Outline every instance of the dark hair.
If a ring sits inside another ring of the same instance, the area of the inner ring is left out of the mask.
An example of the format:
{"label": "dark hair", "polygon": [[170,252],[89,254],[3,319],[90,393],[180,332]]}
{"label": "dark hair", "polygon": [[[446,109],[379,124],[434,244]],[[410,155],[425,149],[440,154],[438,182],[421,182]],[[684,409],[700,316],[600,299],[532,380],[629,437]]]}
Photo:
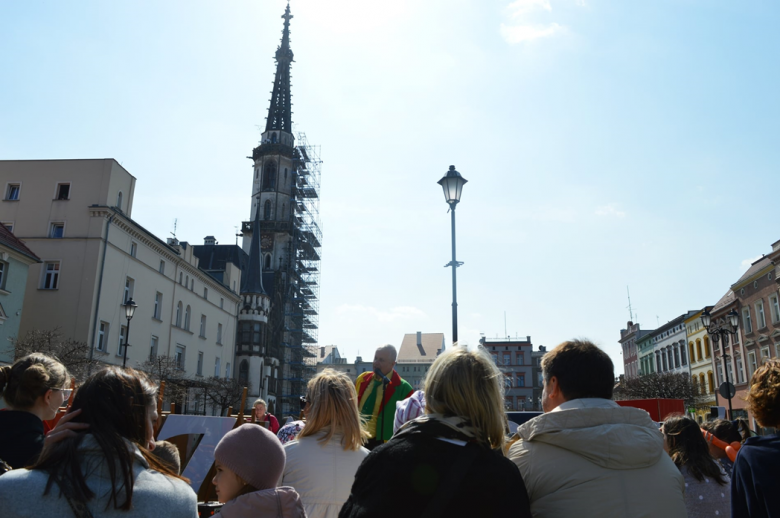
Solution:
{"label": "dark hair", "polygon": [[701,424],[701,428],[713,434],[717,438],[729,444],[733,442],[742,442],[742,437],[739,431],[731,421],[720,419]]}
{"label": "dark hair", "polygon": [[612,399],[614,383],[614,369],[612,361],[607,354],[590,341],[577,339],[564,342],[560,344],[543,356],[541,363],[544,379],[548,381],[555,376],[563,396],[568,400],[584,398],[593,398]]}
{"label": "dark hair", "polygon": [[41,396],[45,395],[48,390],[64,388],[69,381],[69,376],[66,368],[57,360],[41,353],[32,353],[17,360],[10,366],[0,367],[0,392],[5,400],[11,407],[21,409],[28,409],[34,406],[37,399]]}
{"label": "dark hair", "polygon": [[748,407],[752,412],[756,420],[763,427],[776,427],[780,425],[780,359],[767,359],[753,374],[750,381],[747,399]]}
{"label": "dark hair", "polygon": [[[70,411],[81,409],[81,414],[74,418],[73,422],[89,423],[89,431],[103,453],[111,482],[110,496],[106,509],[113,503],[115,509],[129,510],[132,506],[134,449],[128,447],[127,441],[132,442],[153,469],[176,478],[181,478],[154,458],[145,447],[148,440],[146,423],[147,413],[156,403],[156,388],[143,373],[129,368],[108,367],[89,377],[77,391]],[[60,491],[73,501],[84,504],[95,497],[95,493],[88,487],[81,466],[79,447],[86,434],[81,434],[73,438],[68,438],[44,450],[40,458],[31,468],[48,472],[49,476],[44,495],[48,494],[55,481],[60,487]],[[124,502],[120,503],[120,494],[125,496]]]}
{"label": "dark hair", "polygon": [[685,466],[697,481],[704,481],[705,476],[714,480],[721,485],[725,485],[726,481],[719,466],[710,454],[708,445],[701,432],[699,425],[691,419],[677,416],[667,417],[663,425],[663,432],[668,442],[670,456],[678,468]]}

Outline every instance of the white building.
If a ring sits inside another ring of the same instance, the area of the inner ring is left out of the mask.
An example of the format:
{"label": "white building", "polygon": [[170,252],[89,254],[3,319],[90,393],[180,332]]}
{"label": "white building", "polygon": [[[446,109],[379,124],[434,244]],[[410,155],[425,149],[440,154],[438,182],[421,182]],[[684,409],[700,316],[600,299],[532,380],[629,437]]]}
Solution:
{"label": "white building", "polygon": [[240,284],[240,269],[230,264],[221,283],[200,269],[189,244],[172,240],[165,242],[148,231],[132,218],[135,178],[113,159],[90,160],[56,160],[0,161],[0,188],[4,188],[4,198],[0,203],[0,222],[12,226],[14,234],[44,261],[30,267],[26,286],[25,305],[19,331],[20,337],[30,330],[59,328],[62,336],[91,344],[93,358],[109,364],[122,365],[127,334],[127,322],[122,304],[131,297],[139,305],[131,321],[127,365],[135,367],[153,355],[166,355],[176,358],[187,377],[232,376],[236,321],[239,296],[230,286]]}
{"label": "white building", "polygon": [[683,373],[690,374],[690,368],[686,342],[686,329],[685,320],[696,314],[696,311],[688,311],[655,330],[653,334],[653,352],[655,356],[656,368],[656,373]]}

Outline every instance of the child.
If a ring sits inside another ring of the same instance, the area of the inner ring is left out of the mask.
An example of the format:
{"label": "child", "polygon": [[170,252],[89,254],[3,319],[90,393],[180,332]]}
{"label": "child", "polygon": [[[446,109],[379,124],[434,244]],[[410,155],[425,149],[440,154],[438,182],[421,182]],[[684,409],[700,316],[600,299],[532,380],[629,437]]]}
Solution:
{"label": "child", "polygon": [[247,423],[227,433],[218,444],[214,452],[216,472],[212,482],[216,487],[218,501],[224,504],[219,513],[215,514],[215,518],[273,517],[294,518],[307,518],[298,493],[291,487],[276,487],[283,474],[286,460],[284,450],[280,442],[272,432],[255,424]]}

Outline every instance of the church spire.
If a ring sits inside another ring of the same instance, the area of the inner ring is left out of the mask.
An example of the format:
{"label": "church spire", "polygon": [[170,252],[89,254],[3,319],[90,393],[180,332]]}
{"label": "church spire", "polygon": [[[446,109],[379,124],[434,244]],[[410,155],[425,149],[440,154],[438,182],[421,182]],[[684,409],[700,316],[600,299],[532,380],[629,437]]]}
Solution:
{"label": "church spire", "polygon": [[291,112],[290,73],[290,67],[293,60],[293,53],[290,48],[289,33],[289,26],[291,17],[289,2],[282,18],[285,20],[281,44],[277,49],[275,56],[277,64],[273,90],[267,120],[266,131],[279,130],[291,133]]}
{"label": "church spire", "polygon": [[241,294],[266,294],[262,282],[261,254],[260,245],[261,238],[260,229],[260,203],[258,198],[256,214],[252,226],[252,234],[249,255],[249,260],[244,277],[242,280]]}

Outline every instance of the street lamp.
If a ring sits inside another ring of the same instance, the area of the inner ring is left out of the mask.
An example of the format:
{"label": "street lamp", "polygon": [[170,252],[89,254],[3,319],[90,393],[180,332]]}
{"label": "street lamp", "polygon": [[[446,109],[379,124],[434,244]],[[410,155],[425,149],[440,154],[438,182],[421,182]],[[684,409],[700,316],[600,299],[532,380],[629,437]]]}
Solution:
{"label": "street lamp", "polygon": [[452,328],[453,326],[452,339],[454,345],[458,342],[457,325],[457,299],[456,276],[456,268],[464,263],[456,261],[455,209],[460,200],[463,186],[468,181],[455,170],[455,166],[451,165],[447,173],[438,182],[442,187],[445,198],[450,207],[451,217],[452,247],[452,261],[444,266],[452,268]]}
{"label": "street lamp", "polygon": [[732,392],[733,386],[730,381],[729,370],[726,362],[730,361],[730,355],[724,353],[725,347],[729,345],[730,335],[736,334],[739,322],[739,314],[733,309],[726,315],[727,319],[721,318],[714,322],[709,311],[705,309],[702,313],[701,318],[702,323],[707,330],[708,334],[712,337],[713,345],[719,348],[723,362],[726,377],[725,390],[722,386],[718,388],[722,396],[727,397],[729,406],[729,419],[732,419]]}
{"label": "street lamp", "polygon": [[127,320],[127,327],[125,339],[125,343],[123,359],[123,369],[126,365],[127,355],[127,351],[129,340],[129,336],[130,322],[133,317],[135,311],[137,307],[137,305],[131,297],[125,303],[121,305],[124,309]]}

